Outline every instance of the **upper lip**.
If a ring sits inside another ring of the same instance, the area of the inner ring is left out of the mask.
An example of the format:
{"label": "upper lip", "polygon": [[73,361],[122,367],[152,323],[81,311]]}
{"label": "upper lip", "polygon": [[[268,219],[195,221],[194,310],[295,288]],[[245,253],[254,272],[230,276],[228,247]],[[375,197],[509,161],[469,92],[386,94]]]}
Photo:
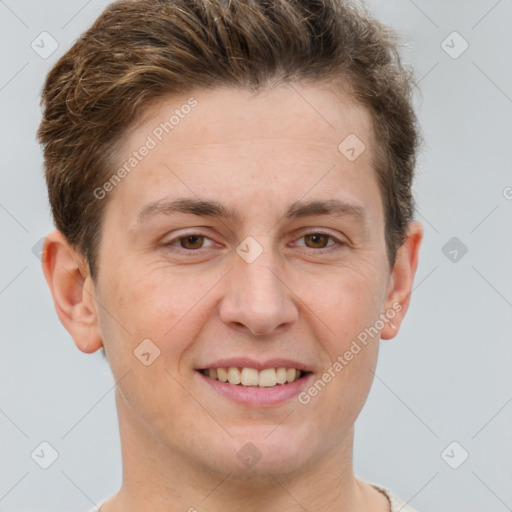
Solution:
{"label": "upper lip", "polygon": [[245,367],[260,370],[271,368],[277,368],[281,367],[288,368],[295,368],[304,372],[308,372],[311,371],[307,365],[300,362],[285,358],[276,358],[264,360],[257,360],[247,357],[240,357],[236,358],[228,358],[220,359],[196,369],[227,368],[232,367],[243,368]]}

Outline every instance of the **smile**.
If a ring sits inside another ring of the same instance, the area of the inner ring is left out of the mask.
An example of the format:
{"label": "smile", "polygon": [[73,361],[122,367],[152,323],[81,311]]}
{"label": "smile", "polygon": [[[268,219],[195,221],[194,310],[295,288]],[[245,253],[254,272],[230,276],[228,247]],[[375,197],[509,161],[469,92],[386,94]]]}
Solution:
{"label": "smile", "polygon": [[267,388],[292,383],[302,377],[307,373],[295,368],[277,367],[279,368],[267,368],[260,370],[249,367],[221,367],[215,368],[202,369],[200,372],[211,379],[220,381],[220,382],[249,387],[263,387]]}

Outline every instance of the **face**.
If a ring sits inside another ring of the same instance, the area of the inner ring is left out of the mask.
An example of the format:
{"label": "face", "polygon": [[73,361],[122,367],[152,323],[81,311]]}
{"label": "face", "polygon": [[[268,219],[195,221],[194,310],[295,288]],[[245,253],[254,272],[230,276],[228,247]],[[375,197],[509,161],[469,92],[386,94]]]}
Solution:
{"label": "face", "polygon": [[[197,92],[188,96],[167,98],[147,111],[142,121],[126,134],[117,153],[119,168],[128,163],[118,185],[104,188],[108,196],[103,222],[98,275],[91,289],[98,328],[118,386],[118,405],[121,430],[133,432],[144,444],[212,471],[264,472],[285,473],[319,463],[348,448],[354,422],[369,392],[378,355],[379,331],[400,319],[392,299],[393,279],[386,253],[383,204],[372,162],[371,120],[364,109],[325,88],[293,85],[256,94],[234,89]],[[351,134],[350,144],[337,148]],[[247,461],[262,457],[256,466]],[[397,318],[389,321],[392,308]]]}

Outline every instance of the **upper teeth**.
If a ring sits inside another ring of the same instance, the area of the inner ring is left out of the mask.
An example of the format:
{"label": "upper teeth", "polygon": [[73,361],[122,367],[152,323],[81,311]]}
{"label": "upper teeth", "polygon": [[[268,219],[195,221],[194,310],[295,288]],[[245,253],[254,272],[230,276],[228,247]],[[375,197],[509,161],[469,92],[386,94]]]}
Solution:
{"label": "upper teeth", "polygon": [[203,372],[211,378],[223,382],[228,382],[235,385],[269,387],[275,386],[277,384],[284,384],[293,382],[300,377],[301,373],[298,369],[281,367],[277,368],[269,368],[258,371],[258,369],[246,367],[242,368],[232,367],[226,368],[211,368]]}

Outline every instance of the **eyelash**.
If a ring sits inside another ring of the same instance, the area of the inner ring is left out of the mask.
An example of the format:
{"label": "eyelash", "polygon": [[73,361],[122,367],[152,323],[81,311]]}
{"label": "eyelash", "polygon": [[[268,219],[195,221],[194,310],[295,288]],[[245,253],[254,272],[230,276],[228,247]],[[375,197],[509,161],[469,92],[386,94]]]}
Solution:
{"label": "eyelash", "polygon": [[[322,254],[333,251],[332,248],[337,244],[338,248],[334,250],[339,250],[348,244],[345,242],[341,241],[332,235],[322,231],[312,231],[303,234],[298,240],[302,239],[309,235],[324,235],[335,242],[333,245],[318,249],[312,248],[307,248],[318,254]],[[205,248],[193,249],[185,249],[176,245],[182,240],[193,236],[211,240],[209,237],[200,233],[196,233],[192,232],[173,239],[163,245],[166,247],[170,247],[175,246],[178,250],[178,251],[191,256],[203,250]]]}

